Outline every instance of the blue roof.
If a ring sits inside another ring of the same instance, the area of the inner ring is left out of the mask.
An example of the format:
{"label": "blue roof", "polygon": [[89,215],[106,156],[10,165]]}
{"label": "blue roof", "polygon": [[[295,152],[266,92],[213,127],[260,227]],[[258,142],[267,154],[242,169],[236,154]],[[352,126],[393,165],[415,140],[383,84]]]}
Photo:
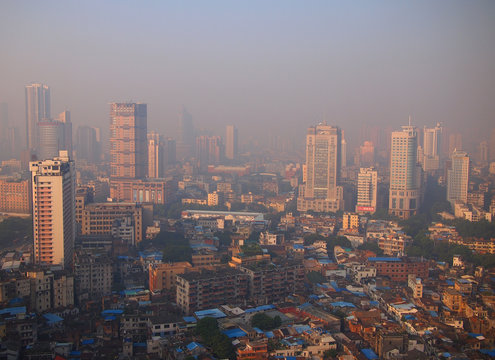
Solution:
{"label": "blue roof", "polygon": [[81,341],[81,345],[89,345],[94,344],[95,340],[92,338],[88,339],[85,339]]}
{"label": "blue roof", "polygon": [[272,338],[274,337],[274,333],[271,331],[267,331],[264,333],[267,338]]}
{"label": "blue roof", "polygon": [[447,279],[446,282],[449,286],[454,286],[455,284],[456,283],[452,280],[450,279]]}
{"label": "blue roof", "polygon": [[101,314],[103,316],[115,315],[119,315],[123,314],[124,311],[120,309],[106,309],[108,310],[103,310]]}
{"label": "blue roof", "polygon": [[202,345],[196,342],[192,342],[190,343],[186,346],[189,351],[193,350],[197,348],[201,348],[202,346]]}
{"label": "blue roof", "polygon": [[213,308],[214,309],[210,309],[199,311],[198,311],[194,313],[197,318],[200,319],[207,317],[218,318],[223,318],[227,316],[221,311],[219,309]]}
{"label": "blue roof", "polygon": [[404,316],[405,320],[416,320],[416,317],[412,315],[408,314]]}
{"label": "blue roof", "polygon": [[19,304],[17,303],[22,303],[24,300],[21,298],[14,298],[10,300],[8,304],[10,305]]}
{"label": "blue roof", "polygon": [[254,330],[259,334],[263,334],[264,332],[260,329],[257,327],[253,327]]}
{"label": "blue roof", "polygon": [[370,302],[370,306],[379,306],[379,302],[377,301],[373,301],[375,300],[371,301]]}
{"label": "blue roof", "polygon": [[304,309],[311,306],[311,304],[307,302],[305,303],[304,303],[298,306],[299,309]]}
{"label": "blue roof", "polygon": [[430,312],[429,310],[430,315],[433,317],[439,317],[438,313],[435,311],[431,310]]}
{"label": "blue roof", "polygon": [[195,317],[191,316],[184,316],[183,319],[186,323],[196,323],[197,321],[197,319]]}
{"label": "blue roof", "polygon": [[312,328],[308,325],[295,325],[294,328],[298,333],[299,334],[300,334],[311,329]]}
{"label": "blue roof", "polygon": [[69,355],[72,356],[79,356],[81,355],[81,351],[78,351],[75,350],[71,351]]}
{"label": "blue roof", "polygon": [[137,342],[132,344],[134,345],[132,346],[137,347],[146,347],[147,345],[146,343],[142,342]]}
{"label": "blue roof", "polygon": [[54,324],[62,321],[65,320],[57,315],[51,313],[47,313],[42,316],[47,320],[48,320],[48,324]]}
{"label": "blue roof", "polygon": [[234,329],[224,330],[223,332],[226,336],[230,338],[234,338],[243,337],[247,335],[247,333],[241,329],[240,328],[236,328]]}
{"label": "blue roof", "polygon": [[370,360],[379,359],[378,355],[371,349],[362,349],[361,351],[366,357],[366,358]]}
{"label": "blue roof", "polygon": [[111,321],[116,320],[116,316],[111,315],[109,316],[105,316],[104,319],[106,321]]}
{"label": "blue roof", "polygon": [[495,357],[495,349],[487,350],[489,349],[480,349],[479,351],[484,354],[486,354],[492,357]]}
{"label": "blue roof", "polygon": [[246,308],[245,313],[250,313],[262,311],[271,310],[277,308],[272,304],[268,305],[263,305],[253,308],[247,309]]}
{"label": "blue roof", "polygon": [[324,264],[329,264],[334,262],[327,258],[319,258],[318,261],[319,263]]}
{"label": "blue roof", "polygon": [[146,306],[151,304],[151,301],[139,301],[138,304],[140,306]]}
{"label": "blue roof", "polygon": [[370,257],[369,259],[368,257],[368,261],[378,261],[395,262],[401,262],[402,260],[403,259],[392,257]]}
{"label": "blue roof", "polygon": [[483,334],[477,333],[468,333],[469,336],[475,338],[480,337],[478,336],[483,336]]}
{"label": "blue roof", "polygon": [[24,314],[28,311],[27,310],[25,306],[21,306],[23,307],[13,307],[2,309],[0,311],[0,315],[4,315],[6,314],[13,315],[20,314]]}
{"label": "blue roof", "polygon": [[334,302],[330,304],[334,307],[348,307],[355,308],[356,306],[350,302],[338,301],[339,302]]}
{"label": "blue roof", "polygon": [[300,244],[294,244],[293,247],[294,249],[303,250],[304,250],[304,246]]}

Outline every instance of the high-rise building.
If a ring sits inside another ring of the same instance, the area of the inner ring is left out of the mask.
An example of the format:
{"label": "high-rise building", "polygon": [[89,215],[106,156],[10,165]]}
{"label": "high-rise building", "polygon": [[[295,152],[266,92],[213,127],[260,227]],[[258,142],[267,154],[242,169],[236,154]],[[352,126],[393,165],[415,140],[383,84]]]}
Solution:
{"label": "high-rise building", "polygon": [[179,136],[177,144],[177,156],[181,159],[189,158],[192,154],[194,149],[194,133],[193,120],[191,114],[183,106],[179,119]]}
{"label": "high-rise building", "polygon": [[449,136],[449,143],[448,150],[448,154],[452,154],[456,149],[460,151],[463,147],[462,140],[462,134],[458,133],[451,133]]}
{"label": "high-rise building", "polygon": [[164,167],[165,169],[175,164],[176,162],[176,143],[175,139],[169,137],[169,138],[164,139]]}
{"label": "high-rise building", "polygon": [[101,144],[97,139],[97,134],[95,128],[83,125],[77,128],[76,135],[76,158],[77,162],[84,160],[88,162],[93,164],[97,163],[100,159]]}
{"label": "high-rise building", "polygon": [[344,130],[341,130],[342,134],[341,145],[341,168],[345,168],[347,165],[347,142],[344,137]]}
{"label": "high-rise building", "polygon": [[438,122],[434,128],[428,128],[424,127],[423,136],[423,159],[421,159],[423,164],[423,169],[426,171],[437,171],[440,167],[440,156],[441,142],[442,126]]}
{"label": "high-rise building", "polygon": [[363,145],[360,146],[359,151],[359,164],[362,166],[373,166],[375,162],[375,146],[373,142],[371,141],[364,141]]}
{"label": "high-rise building", "polygon": [[61,265],[67,268],[72,265],[76,226],[75,225],[75,200],[76,176],[74,162],[70,160],[67,151],[60,151],[59,156],[54,158],[41,161],[30,162],[30,167],[32,182],[33,216],[34,258],[35,263]]}
{"label": "high-rise building", "polygon": [[72,129],[72,125],[71,120],[70,111],[65,110],[59,114],[57,120],[61,125],[63,138],[60,145],[61,146],[59,150],[67,150],[70,157],[74,156],[73,155],[73,148]]}
{"label": "high-rise building", "polygon": [[35,151],[38,146],[38,133],[37,129],[38,123],[44,119],[48,119],[51,117],[50,110],[50,91],[48,86],[42,84],[35,83],[25,86],[26,123],[26,146],[28,150]]}
{"label": "high-rise building", "polygon": [[44,119],[38,123],[38,148],[37,155],[39,159],[43,160],[47,159],[51,159],[57,156],[59,150],[63,149],[62,148],[61,144],[63,140],[63,130],[62,125],[60,122],[49,119]]}
{"label": "high-rise building", "polygon": [[148,172],[147,120],[147,108],[146,104],[134,103],[112,103],[110,115],[110,157],[111,177],[116,178],[145,178]]}
{"label": "high-rise building", "polygon": [[238,137],[237,128],[233,125],[227,125],[226,128],[225,154],[225,157],[230,160],[233,160],[237,158],[238,152]]}
{"label": "high-rise building", "polygon": [[377,201],[377,171],[372,168],[361,168],[358,177],[358,188],[357,197],[356,212],[361,214],[364,213],[373,213],[376,211]]}
{"label": "high-rise building", "polygon": [[164,150],[163,145],[162,136],[156,132],[152,131],[147,134],[148,148],[148,178],[159,178],[163,176],[164,154]]}
{"label": "high-rise building", "polygon": [[196,137],[196,157],[199,163],[200,169],[205,170],[208,168],[208,165],[219,165],[223,151],[223,147],[222,140],[219,136],[203,136],[205,135]]}
{"label": "high-rise building", "polygon": [[491,162],[495,161],[495,128],[493,128],[491,132],[489,143],[489,161]]}
{"label": "high-rise building", "polygon": [[340,180],[341,160],[341,130],[337,127],[330,126],[325,124],[320,124],[316,126],[308,128],[306,140],[306,149],[305,184],[300,186],[297,207],[299,211],[305,211],[310,210],[322,212],[327,211],[336,211],[343,208],[343,194],[342,187],[338,186]]}
{"label": "high-rise building", "polygon": [[469,179],[469,157],[466,152],[455,150],[451,156],[451,168],[447,170],[447,199],[451,204],[453,210],[456,202],[467,203],[467,198]]}
{"label": "high-rise building", "polygon": [[417,163],[417,132],[414,126],[402,126],[402,131],[396,131],[392,132],[391,141],[390,181],[389,198],[389,213],[397,216],[401,218],[407,218],[412,215],[416,214],[421,202],[421,169]]}
{"label": "high-rise building", "polygon": [[487,141],[481,141],[479,145],[479,155],[478,159],[480,164],[485,165],[488,163],[489,155],[489,146]]}

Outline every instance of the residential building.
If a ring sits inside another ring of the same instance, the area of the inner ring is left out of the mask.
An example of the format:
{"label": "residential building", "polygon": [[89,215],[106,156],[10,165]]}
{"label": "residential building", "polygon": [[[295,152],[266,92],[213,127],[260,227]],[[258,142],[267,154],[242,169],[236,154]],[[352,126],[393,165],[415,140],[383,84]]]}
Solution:
{"label": "residential building", "polygon": [[148,170],[147,128],[147,108],[146,104],[134,103],[112,103],[110,113],[110,169],[112,178],[125,178],[138,179],[146,177]]}
{"label": "residential building", "polygon": [[402,218],[407,218],[412,215],[416,214],[421,202],[421,169],[417,163],[417,132],[415,126],[403,126],[401,131],[392,132],[391,139],[390,181],[389,200],[389,213]]}
{"label": "residential building", "polygon": [[34,259],[36,263],[53,264],[59,264],[69,268],[72,264],[76,228],[75,217],[76,202],[75,204],[76,178],[74,163],[69,157],[67,151],[60,151],[59,156],[49,160],[30,162],[30,168],[32,180]]}
{"label": "residential building", "polygon": [[361,214],[368,213],[373,213],[376,211],[377,201],[377,195],[378,183],[377,181],[378,175],[377,171],[372,168],[360,168],[360,171],[358,175],[358,187],[356,208],[356,212]]}
{"label": "residential building", "polygon": [[175,289],[176,285],[176,275],[186,273],[184,272],[192,270],[192,265],[188,262],[177,262],[173,263],[153,263],[149,264],[149,289],[154,292],[158,291]]}
{"label": "residential building", "polygon": [[447,199],[451,204],[452,208],[455,208],[455,203],[458,202],[465,204],[467,202],[467,198],[469,181],[469,157],[466,152],[455,150],[451,156],[451,168],[447,172]]}
{"label": "residential building", "polygon": [[208,169],[208,165],[217,165],[220,163],[223,152],[223,146],[221,138],[218,136],[203,136],[205,135],[196,137],[196,158],[199,164],[200,169],[204,171]]}
{"label": "residential building", "polygon": [[428,262],[413,258],[375,257],[377,258],[368,258],[368,265],[377,269],[377,276],[388,276],[392,281],[403,282],[408,282],[408,274],[413,274],[418,277],[423,278],[428,278]]}
{"label": "residential building", "polygon": [[76,296],[77,296],[79,302],[86,300],[98,300],[112,293],[113,275],[113,263],[111,258],[105,254],[94,253],[87,251],[80,251],[76,254],[74,270]]}
{"label": "residential building", "polygon": [[325,212],[330,211],[334,212],[343,208],[343,193],[342,189],[339,185],[341,166],[341,131],[338,127],[334,127],[323,124],[308,128],[306,140],[306,152],[305,183],[299,187],[299,193],[297,201],[297,207],[299,211],[304,211],[311,210],[321,212]]}
{"label": "residential building", "polygon": [[415,299],[417,299],[422,298],[423,294],[423,286],[422,282],[420,278],[413,274],[409,274],[408,277],[408,286],[412,291],[414,300]]}
{"label": "residential building", "polygon": [[189,314],[199,310],[207,309],[217,307],[225,304],[238,305],[246,303],[248,292],[248,275],[236,269],[224,268],[213,271],[209,270],[204,270],[200,272],[187,272],[176,276],[177,280],[176,303],[181,308],[184,313]]}
{"label": "residential building", "polygon": [[343,230],[352,229],[358,229],[359,227],[359,215],[355,213],[344,212],[342,219],[342,228]]}
{"label": "residential building", "polygon": [[82,209],[78,209],[78,213],[80,212],[81,223],[80,223],[82,235],[111,235],[116,220],[130,219],[134,234],[134,239],[136,244],[140,243],[143,239],[145,226],[143,224],[143,208],[141,205],[134,203],[89,203],[83,205]]}
{"label": "residential building", "polygon": [[27,214],[31,213],[31,207],[32,203],[31,198],[31,193],[29,180],[24,180],[16,181],[13,179],[0,179],[0,212]]}
{"label": "residential building", "polygon": [[76,160],[78,163],[83,160],[87,161],[88,163],[95,164],[99,162],[101,155],[101,144],[97,137],[97,132],[95,128],[88,126],[82,125],[84,126],[78,126],[76,133],[76,143],[75,150]]}
{"label": "residential building", "polygon": [[112,179],[110,183],[110,197],[116,201],[135,202],[139,203],[164,204],[170,201],[177,187],[177,185],[175,181],[163,179],[151,179],[147,180],[137,179]]}
{"label": "residential building", "polygon": [[270,304],[283,301],[287,296],[302,293],[304,289],[304,280],[305,274],[303,265],[299,263],[291,263],[275,265],[270,263],[259,263],[251,265],[238,267],[238,269],[249,276],[249,290],[248,297],[250,301],[259,305]]}

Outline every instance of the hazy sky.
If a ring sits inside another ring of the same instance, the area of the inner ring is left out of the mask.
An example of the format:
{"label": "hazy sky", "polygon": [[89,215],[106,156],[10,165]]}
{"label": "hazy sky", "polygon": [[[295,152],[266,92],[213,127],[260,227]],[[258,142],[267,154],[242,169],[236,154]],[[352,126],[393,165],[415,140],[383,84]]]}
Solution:
{"label": "hazy sky", "polygon": [[130,100],[148,103],[148,128],[175,136],[178,113],[184,103],[193,116],[196,128],[221,129],[227,123],[237,124],[242,135],[281,129],[283,133],[304,136],[305,128],[322,120],[341,126],[350,134],[364,123],[398,126],[405,123],[410,113],[417,125],[432,125],[438,121],[455,130],[475,129],[478,135],[495,126],[495,1],[369,1],[173,1],[17,1],[1,0],[0,8],[0,102],[8,102],[11,121],[25,125],[24,86],[32,81],[50,85],[53,115],[65,109],[71,110],[74,123],[108,127],[109,102]]}

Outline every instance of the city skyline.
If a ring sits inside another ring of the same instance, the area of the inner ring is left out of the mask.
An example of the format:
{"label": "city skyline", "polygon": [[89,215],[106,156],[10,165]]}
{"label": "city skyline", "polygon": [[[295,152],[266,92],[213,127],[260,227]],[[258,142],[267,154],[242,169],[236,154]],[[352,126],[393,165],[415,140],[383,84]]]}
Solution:
{"label": "city skyline", "polygon": [[[167,4],[149,5],[148,11],[138,11],[135,5],[121,5],[111,22],[103,15],[115,11],[111,1],[100,4],[99,13],[86,4],[70,4],[59,8],[50,0],[45,8],[34,2],[24,8],[9,2],[0,5],[0,10],[9,16],[1,26],[9,36],[3,39],[5,54],[1,64],[6,71],[0,90],[0,101],[8,103],[10,120],[19,127],[24,117],[22,87],[34,80],[48,84],[52,92],[54,113],[70,108],[75,125],[97,126],[107,118],[107,103],[114,101],[143,101],[149,105],[149,127],[166,136],[177,137],[178,114],[183,104],[194,115],[196,128],[213,128],[219,135],[226,124],[235,124],[244,139],[256,136],[259,127],[293,137],[312,124],[325,121],[345,129],[350,148],[355,146],[355,135],[362,124],[369,123],[396,128],[411,114],[417,127],[430,126],[438,122],[458,132],[473,131],[469,124],[476,123],[473,136],[484,137],[493,122],[493,91],[495,55],[491,41],[495,32],[495,5],[490,2],[470,4],[460,1],[450,2],[448,6],[423,1],[401,4],[356,2],[352,4],[326,2],[307,7],[295,3],[278,5],[251,1],[249,5],[214,2],[193,8]],[[123,52],[129,39],[134,40],[144,58]],[[126,19],[132,17],[141,25],[139,35],[126,26]],[[39,56],[27,56],[27,50],[38,49]],[[96,25],[84,32],[87,18]],[[65,50],[61,56],[56,49],[63,46]],[[163,16],[169,21],[153,21]],[[64,28],[64,36],[60,36],[59,26]],[[92,57],[96,51],[102,56]]]}

